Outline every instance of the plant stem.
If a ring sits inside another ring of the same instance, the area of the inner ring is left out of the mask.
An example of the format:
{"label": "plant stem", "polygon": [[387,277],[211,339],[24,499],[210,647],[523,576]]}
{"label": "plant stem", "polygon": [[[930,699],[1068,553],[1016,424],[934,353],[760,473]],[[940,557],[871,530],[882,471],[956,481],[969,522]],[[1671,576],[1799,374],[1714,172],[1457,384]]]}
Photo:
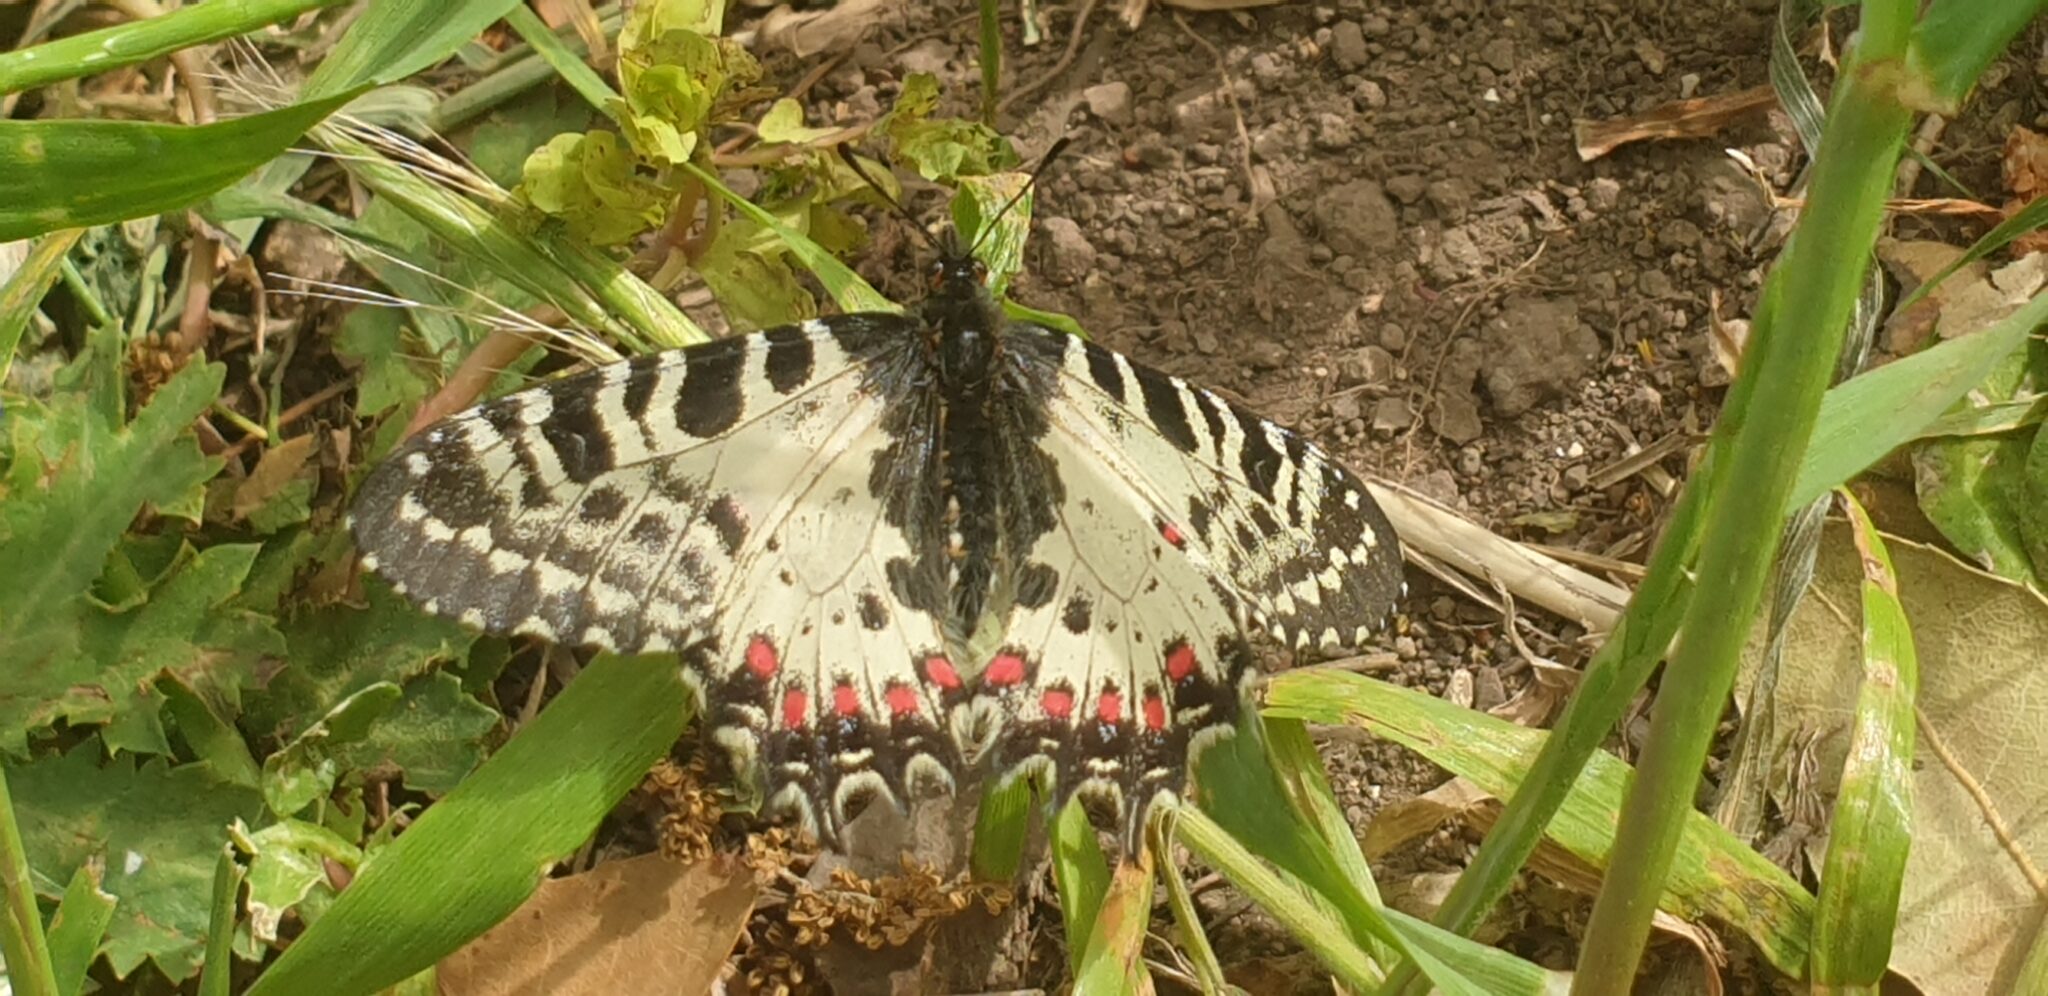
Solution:
{"label": "plant stem", "polygon": [[983,123],[991,128],[995,127],[998,104],[999,79],[1001,68],[1002,45],[1000,21],[1000,0],[979,0],[981,80],[982,84],[981,115]]}
{"label": "plant stem", "polygon": [[4,774],[4,766],[0,766],[0,878],[6,894],[6,922],[0,925],[0,939],[7,961],[7,974],[14,991],[25,996],[58,996],[54,970],[33,885],[25,848]]}
{"label": "plant stem", "polygon": [[1653,711],[1650,736],[1626,801],[1600,895],[1596,901],[1572,987],[1575,996],[1629,992],[1684,819],[1692,812],[1700,769],[1735,676],[1739,656],[1781,534],[1783,514],[1874,243],[1893,171],[1911,115],[1897,91],[1906,78],[1902,59],[1916,7],[1910,0],[1866,0],[1857,42],[1846,60],[1819,148],[1806,210],[1772,278],[1777,304],[1762,311],[1740,377],[1753,383],[1745,405],[1724,412],[1715,436],[1728,442],[1727,486],[1717,489],[1707,513],[1698,567],[1698,585]]}

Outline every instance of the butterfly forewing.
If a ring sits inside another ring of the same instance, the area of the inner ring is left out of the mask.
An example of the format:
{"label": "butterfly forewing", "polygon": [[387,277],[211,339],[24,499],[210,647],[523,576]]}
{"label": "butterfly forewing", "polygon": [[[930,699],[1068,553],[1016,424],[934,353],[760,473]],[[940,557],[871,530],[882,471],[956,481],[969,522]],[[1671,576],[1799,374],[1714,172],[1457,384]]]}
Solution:
{"label": "butterfly forewing", "polygon": [[906,673],[917,656],[942,652],[938,622],[926,614],[895,611],[886,564],[919,560],[901,528],[886,521],[888,507],[931,476],[893,463],[929,459],[903,448],[885,425],[917,400],[898,396],[901,365],[916,342],[911,319],[865,314],[818,321],[632,360],[509,396],[441,423],[406,443],[363,484],[351,521],[365,562],[430,610],[487,629],[630,653],[680,651],[705,704],[713,739],[731,753],[740,786],[829,835],[852,795],[896,795],[923,783],[950,782],[948,746],[929,735],[941,707]]}

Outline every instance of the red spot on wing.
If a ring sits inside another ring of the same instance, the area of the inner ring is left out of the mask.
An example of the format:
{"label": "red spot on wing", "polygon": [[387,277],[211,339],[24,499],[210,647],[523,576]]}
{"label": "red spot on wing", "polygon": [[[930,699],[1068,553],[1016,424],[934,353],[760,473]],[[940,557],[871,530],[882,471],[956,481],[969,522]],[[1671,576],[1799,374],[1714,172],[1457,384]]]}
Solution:
{"label": "red spot on wing", "polygon": [[1147,728],[1154,731],[1162,731],[1166,725],[1166,714],[1163,702],[1158,694],[1153,693],[1147,695],[1143,704],[1144,717]]}
{"label": "red spot on wing", "polygon": [[1115,724],[1121,721],[1122,715],[1122,696],[1116,691],[1104,691],[1100,696],[1098,702],[1098,719],[1105,724]]}
{"label": "red spot on wing", "polygon": [[1197,670],[1197,661],[1193,648],[1184,641],[1176,641],[1167,652],[1165,663],[1168,678],[1177,683],[1192,675]]}
{"label": "red spot on wing", "polygon": [[999,687],[1007,687],[1021,684],[1025,677],[1026,667],[1024,658],[1020,655],[1009,652],[998,653],[983,672],[983,679],[987,684]]}
{"label": "red spot on wing", "polygon": [[1178,549],[1184,549],[1186,541],[1185,536],[1177,526],[1170,522],[1160,521],[1158,525],[1159,532],[1168,544]]}
{"label": "red spot on wing", "polygon": [[1042,694],[1041,707],[1048,716],[1056,720],[1065,721],[1070,718],[1074,701],[1073,692],[1068,688],[1057,687],[1046,689]]}
{"label": "red spot on wing", "polygon": [[779,656],[771,640],[766,636],[756,634],[750,641],[745,651],[744,662],[747,670],[757,678],[765,681],[773,676],[779,669]]}
{"label": "red spot on wing", "polygon": [[913,688],[900,682],[892,682],[885,691],[885,701],[894,716],[903,716],[916,713],[919,703],[918,696]]}
{"label": "red spot on wing", "polygon": [[839,683],[833,690],[835,712],[841,716],[849,717],[858,715],[862,709],[858,694],[851,684]]}
{"label": "red spot on wing", "polygon": [[782,705],[784,728],[797,729],[805,725],[809,711],[808,695],[800,688],[791,687],[785,691]]}
{"label": "red spot on wing", "polygon": [[927,681],[944,691],[953,691],[959,689],[962,683],[957,671],[948,659],[942,655],[930,655],[923,661],[923,672]]}

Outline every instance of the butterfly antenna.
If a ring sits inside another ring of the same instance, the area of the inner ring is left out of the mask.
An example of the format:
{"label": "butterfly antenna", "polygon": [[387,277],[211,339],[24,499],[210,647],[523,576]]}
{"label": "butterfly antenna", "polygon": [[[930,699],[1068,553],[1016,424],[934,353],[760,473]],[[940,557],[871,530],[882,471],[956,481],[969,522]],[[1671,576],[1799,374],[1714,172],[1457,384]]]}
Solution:
{"label": "butterfly antenna", "polygon": [[920,221],[894,197],[888,192],[888,188],[878,181],[854,155],[849,145],[842,144],[835,147],[843,162],[864,182],[935,252],[943,250]]}
{"label": "butterfly antenna", "polygon": [[975,241],[968,251],[970,256],[996,227],[996,223],[1014,207],[1024,196],[1032,191],[1047,166],[1059,156],[1070,143],[1070,137],[1062,136],[1042,155],[1020,188],[983,225]]}

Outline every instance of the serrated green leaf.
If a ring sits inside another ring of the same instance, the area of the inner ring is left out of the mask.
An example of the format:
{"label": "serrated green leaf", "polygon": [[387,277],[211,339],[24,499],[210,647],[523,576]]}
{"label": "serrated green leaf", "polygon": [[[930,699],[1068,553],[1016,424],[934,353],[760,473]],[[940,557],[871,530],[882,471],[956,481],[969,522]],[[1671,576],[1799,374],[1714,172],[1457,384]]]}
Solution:
{"label": "serrated green leaf", "polygon": [[434,383],[422,373],[420,361],[407,355],[404,345],[404,314],[394,309],[357,306],[344,317],[334,342],[335,354],[362,364],[357,389],[357,410],[362,416],[375,417],[401,407],[416,405],[433,391]]}
{"label": "serrated green leaf", "polygon": [[230,823],[257,818],[263,807],[257,792],[220,783],[206,764],[190,764],[172,768],[159,758],[137,767],[131,757],[118,757],[103,766],[96,762],[102,746],[89,740],[60,755],[40,757],[10,768],[9,778],[38,893],[55,898],[58,887],[91,859],[105,862],[103,888],[117,900],[102,949],[117,976],[126,977],[147,959],[154,962],[173,982],[188,978],[197,970],[210,913],[209,902],[215,862]]}
{"label": "serrated green leaf", "polygon": [[2023,435],[1931,439],[1912,454],[1920,509],[1951,544],[1979,567],[2024,583],[2040,585],[2019,516],[2029,500],[2025,469],[2031,445]]}
{"label": "serrated green leaf", "polygon": [[1030,180],[1029,174],[1009,172],[986,176],[962,177],[951,205],[951,212],[956,230],[965,243],[974,247],[976,256],[988,267],[990,292],[1001,297],[1013,276],[1022,269],[1024,248],[1029,232],[1034,196],[1026,187]]}
{"label": "serrated green leaf", "polygon": [[403,697],[382,715],[367,736],[340,751],[347,766],[359,770],[397,770],[403,772],[404,784],[415,790],[437,795],[450,791],[484,759],[483,739],[496,729],[501,718],[498,712],[464,692],[462,679],[447,671],[437,671],[407,683]]}
{"label": "serrated green leaf", "polygon": [[118,900],[101,887],[105,868],[98,862],[88,860],[75,871],[50,922],[47,939],[58,992],[62,994],[81,993],[86,974],[96,958]]}
{"label": "serrated green leaf", "polygon": [[75,724],[120,722],[109,745],[158,752],[166,750],[156,717],[163,700],[152,686],[157,675],[175,674],[188,683],[236,685],[245,681],[259,655],[281,651],[284,644],[267,617],[229,606],[256,555],[256,545],[221,544],[198,552],[153,590],[147,602],[127,613],[112,613],[79,602],[68,607],[62,621],[75,640],[67,647],[32,648],[22,659],[36,666],[9,671],[4,679],[5,697],[0,699],[0,732],[19,747],[25,734],[62,718]]}
{"label": "serrated green leaf", "polygon": [[525,162],[520,193],[531,205],[563,221],[571,235],[599,246],[622,244],[661,223],[672,198],[657,184],[640,172],[633,152],[609,131],[558,135],[530,155]]}
{"label": "serrated green leaf", "polygon": [[403,697],[402,689],[394,682],[380,681],[352,693],[278,751],[264,759],[261,785],[266,804],[277,816],[290,817],[334,789],[343,770],[342,749],[366,737],[373,725]]}
{"label": "serrated green leaf", "polygon": [[906,78],[895,104],[874,129],[888,138],[893,157],[915,168],[929,181],[952,183],[965,176],[984,175],[1015,167],[1021,161],[1006,138],[981,123],[966,120],[931,117],[939,102],[939,86],[935,75],[915,72]]}
{"label": "serrated green leaf", "polygon": [[[0,621],[0,658],[14,663],[0,687],[0,716],[22,714],[30,706],[16,698],[23,683],[35,687],[33,672],[47,660],[76,644],[77,633],[69,624],[78,603],[141,507],[175,501],[213,475],[220,464],[202,455],[193,441],[182,438],[191,424],[219,394],[223,367],[194,364],[167,383],[127,428],[115,429],[71,397],[60,403],[41,424],[40,445],[28,444],[18,435],[14,463],[7,475],[12,487],[0,507],[0,577],[10,578],[11,595]],[[0,719],[0,740],[14,724]]]}
{"label": "serrated green leaf", "polygon": [[304,903],[317,887],[326,892],[327,877],[323,860],[332,860],[353,872],[363,860],[362,850],[329,828],[299,820],[287,819],[252,832],[238,826],[234,835],[237,848],[249,857],[246,903],[252,934],[266,944],[276,940],[278,924],[286,913]]}
{"label": "serrated green leaf", "polygon": [[476,637],[458,624],[421,613],[379,581],[365,582],[366,608],[333,605],[299,614],[283,626],[292,666],[277,674],[262,691],[248,695],[244,726],[265,735],[292,737],[312,726],[348,697],[381,681],[399,685],[427,672],[438,661],[459,660]]}

